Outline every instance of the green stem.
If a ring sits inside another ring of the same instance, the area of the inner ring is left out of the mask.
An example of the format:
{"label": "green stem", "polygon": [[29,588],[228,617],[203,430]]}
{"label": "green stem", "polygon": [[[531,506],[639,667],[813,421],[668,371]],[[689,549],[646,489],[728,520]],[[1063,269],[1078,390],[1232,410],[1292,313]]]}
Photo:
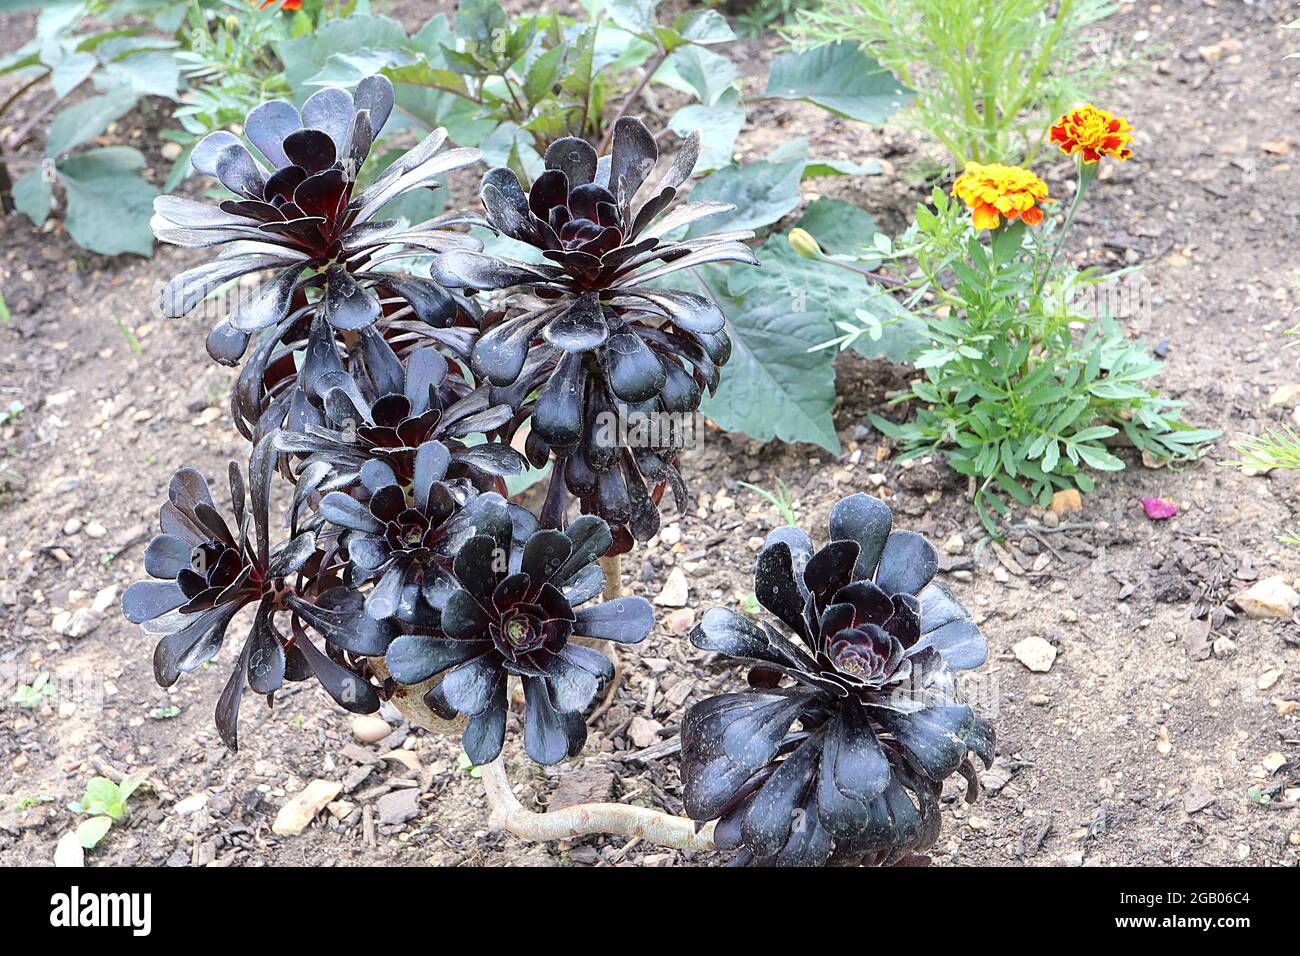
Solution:
{"label": "green stem", "polygon": [[1079,172],[1079,179],[1076,191],[1039,284],[1036,284],[1035,292],[1039,292],[1050,276],[1052,269],[1062,249],[1077,211],[1091,183],[1096,177],[1100,163],[1086,163],[1079,156],[1076,160],[1076,167]]}

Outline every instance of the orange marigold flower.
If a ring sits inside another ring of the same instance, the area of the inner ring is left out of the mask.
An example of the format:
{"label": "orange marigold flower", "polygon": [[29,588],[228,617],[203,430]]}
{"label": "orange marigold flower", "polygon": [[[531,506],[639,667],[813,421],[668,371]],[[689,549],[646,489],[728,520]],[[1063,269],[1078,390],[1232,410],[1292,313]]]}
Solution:
{"label": "orange marigold flower", "polygon": [[1063,115],[1050,129],[1050,141],[1058,144],[1061,151],[1069,155],[1080,153],[1085,163],[1097,163],[1104,154],[1122,160],[1128,159],[1133,153],[1128,145],[1132,138],[1132,129],[1127,120],[1089,105],[1085,105]]}
{"label": "orange marigold flower", "polygon": [[1028,225],[1037,225],[1044,217],[1038,202],[1051,202],[1046,184],[1029,170],[1018,167],[995,164],[968,163],[963,174],[954,183],[952,193],[971,209],[973,226],[977,229],[993,229],[999,226],[1003,217],[1010,223],[1020,218]]}
{"label": "orange marigold flower", "polygon": [[[302,0],[280,0],[280,9],[291,11],[302,9]],[[259,9],[265,9],[278,1],[276,0],[264,0],[259,4]]]}

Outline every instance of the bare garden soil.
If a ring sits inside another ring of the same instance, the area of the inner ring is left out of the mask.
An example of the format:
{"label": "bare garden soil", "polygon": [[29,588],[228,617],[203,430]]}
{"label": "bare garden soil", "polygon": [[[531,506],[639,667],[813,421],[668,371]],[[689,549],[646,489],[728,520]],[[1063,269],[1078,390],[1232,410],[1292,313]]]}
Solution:
{"label": "bare garden soil", "polygon": [[[67,808],[92,776],[144,775],[128,819],[87,855],[90,865],[703,865],[720,858],[601,837],[542,847],[486,831],[482,784],[458,765],[459,742],[411,728],[389,713],[392,734],[373,745],[355,740],[348,717],[311,684],[290,685],[271,709],[246,702],[238,754],[227,753],[211,723],[224,675],[199,671],[165,691],[151,677],[152,641],[115,610],[122,588],[142,574],[141,556],[172,470],[190,464],[215,477],[247,453],[226,406],[235,372],[210,362],[202,347],[208,319],[163,320],[154,312],[155,285],[196,260],[190,252],[161,246],[152,261],[83,254],[55,227],[39,231],[17,214],[0,221],[0,281],[12,318],[0,327],[0,409],[17,399],[26,407],[0,430],[0,865],[51,863],[55,842],[79,820]],[[1132,455],[1054,527],[1041,512],[1016,512],[1006,545],[986,543],[963,482],[935,459],[903,466],[867,418],[907,381],[907,370],[848,356],[839,361],[841,455],[713,431],[684,461],[693,497],[686,515],[666,514],[662,537],[624,559],[624,585],[654,600],[675,567],[685,570],[694,617],[713,604],[740,606],[750,592],[754,546],[781,518],[739,481],[791,487],[801,523],[817,536],[837,498],[863,489],[889,500],[901,523],[946,543],[943,577],[978,617],[990,643],[990,659],[975,676],[983,712],[996,720],[999,757],[975,806],[950,787],[934,865],[1298,865],[1300,803],[1259,805],[1247,791],[1275,786],[1277,755],[1291,760],[1278,774],[1300,775],[1300,629],[1294,620],[1249,620],[1234,611],[1231,596],[1263,577],[1300,575],[1300,553],[1276,540],[1300,507],[1296,472],[1249,477],[1222,463],[1234,456],[1225,436],[1191,467],[1148,469]],[[1123,78],[1103,103],[1137,127],[1134,160],[1105,168],[1070,250],[1081,264],[1142,266],[1139,307],[1121,309],[1125,328],[1168,357],[1163,390],[1188,403],[1187,420],[1232,434],[1288,423],[1293,409],[1268,403],[1277,387],[1300,383],[1293,355],[1280,350],[1300,296],[1292,285],[1300,259],[1300,99],[1287,0],[1126,3],[1108,31],[1155,47],[1153,66]],[[740,682],[739,673],[686,641],[689,611],[659,606],[659,626],[637,653],[624,655],[628,675],[578,760],[547,771],[525,762],[512,735],[506,758],[525,805],[542,808],[609,798],[681,812],[676,757],[637,758],[637,750],[672,737],[688,705]],[[815,157],[885,160],[885,176],[806,181],[805,192],[854,200],[896,234],[928,189],[919,171],[941,156],[903,123],[872,130],[801,105],[754,100],[739,149],[755,159],[793,136],[809,136]],[[342,782],[341,805],[295,837],[271,834],[277,809],[315,778]],[[161,182],[164,115],[137,110],[107,137],[142,148]],[[1058,654],[1048,672],[1029,672],[1011,648],[1031,635],[1048,640]],[[60,695],[33,709],[11,703],[15,687],[51,673]],[[748,83],[755,94],[778,40],[752,41]],[[1056,195],[1068,195],[1070,165],[1046,157],[1038,164]],[[6,49],[32,35],[28,15],[0,17]],[[1150,521],[1139,500],[1170,497],[1180,512],[1167,522]],[[416,27],[432,5],[404,2],[396,12]],[[228,669],[229,645],[213,670]]]}

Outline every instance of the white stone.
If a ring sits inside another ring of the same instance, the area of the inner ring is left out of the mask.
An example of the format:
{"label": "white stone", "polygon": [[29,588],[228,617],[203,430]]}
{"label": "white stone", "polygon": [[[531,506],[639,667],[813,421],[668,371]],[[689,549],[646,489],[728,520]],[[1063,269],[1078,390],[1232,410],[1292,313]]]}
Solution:
{"label": "white stone", "polygon": [[272,832],[281,836],[297,835],[303,832],[319,812],[337,797],[342,789],[342,782],[317,779],[310,782],[304,789],[281,808],[272,825]]}
{"label": "white stone", "polygon": [[944,542],[943,547],[946,554],[953,555],[961,555],[965,547],[965,541],[961,534],[955,533]]}
{"label": "white stone", "polygon": [[1269,618],[1288,618],[1300,603],[1300,595],[1286,581],[1282,575],[1276,575],[1257,582],[1249,588],[1237,594],[1233,600],[1248,618],[1258,619]]}
{"label": "white stone", "polygon": [[1050,643],[1040,636],[1031,636],[1019,642],[1013,646],[1013,652],[1016,658],[1030,670],[1034,672],[1043,673],[1050,671],[1057,656],[1057,649]]}
{"label": "white stone", "polygon": [[84,850],[75,831],[64,834],[59,840],[54,851],[54,866],[59,867],[68,867],[79,868],[84,866]]}
{"label": "white stone", "polygon": [[672,607],[685,607],[689,599],[689,586],[685,572],[681,567],[674,567],[670,573],[661,592],[656,597],[654,603],[659,606]]}
{"label": "white stone", "polygon": [[199,792],[188,797],[180,801],[174,805],[173,810],[178,816],[187,816],[200,810],[206,807],[208,800],[208,795],[203,792]]}
{"label": "white stone", "polygon": [[384,719],[371,715],[356,715],[351,718],[351,729],[353,734],[361,743],[374,744],[388,736],[392,731],[391,727]]}
{"label": "white stone", "polygon": [[85,526],[84,531],[85,535],[91,538],[97,539],[103,537],[107,534],[107,530],[103,524],[97,521],[91,521]]}

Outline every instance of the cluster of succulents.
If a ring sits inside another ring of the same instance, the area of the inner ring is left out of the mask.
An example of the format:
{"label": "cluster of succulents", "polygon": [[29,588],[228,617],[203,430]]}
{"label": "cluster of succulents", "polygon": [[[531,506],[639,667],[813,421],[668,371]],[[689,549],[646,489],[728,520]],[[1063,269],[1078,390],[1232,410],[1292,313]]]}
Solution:
{"label": "cluster of succulents", "polygon": [[[639,643],[653,628],[652,606],[641,596],[599,601],[608,583],[599,561],[656,534],[665,489],[684,508],[687,492],[678,468],[680,435],[655,430],[656,441],[630,443],[597,426],[609,415],[695,413],[730,355],[723,314],[710,299],[659,281],[698,264],[756,261],[742,231],[680,239],[682,228],[730,206],[677,201],[701,151],[698,133],[685,139],[666,173],[647,187],[659,157],[655,136],[636,118],[618,120],[605,158],[582,139],[560,138],[544,153],[545,170],[527,189],[511,169],[494,168],[481,178],[484,219],[460,214],[417,225],[382,217],[389,202],[479,160],[476,149],[443,149],[446,131],[435,131],[366,184],[366,159],[394,107],[390,81],[373,75],[349,91],[324,88],[298,108],[277,100],[252,111],[242,133],[215,132],[195,148],[192,163],[234,195],[218,204],[162,196],[153,224],[160,240],[221,252],[168,283],[161,308],[179,317],[243,276],[269,276],[222,314],[206,343],[215,361],[242,366],[230,406],[237,428],[253,444],[248,468],[229,468],[232,522],[223,517],[202,474],[186,467],[174,475],[143,565],[150,577],[125,591],[123,613],[157,637],[154,673],[162,686],[215,659],[239,609],[253,607],[253,622],[216,708],[216,727],[234,750],[244,686],[273,703],[284,682],[314,679],[346,710],[365,713],[417,685],[431,712],[464,721],[463,748],[476,765],[497,759],[508,731],[512,678],[523,686],[523,750],[544,765],[577,755],[586,738],[586,713],[614,667],[592,642]],[[889,861],[932,838],[936,787],[973,752],[988,760],[992,733],[960,702],[950,670],[979,663],[984,642],[948,594],[932,583],[933,552],[918,536],[889,531],[888,508],[860,495],[842,502],[832,517],[832,543],[818,553],[795,528],[774,533],[758,562],[759,598],[800,642],[720,608],[708,612],[692,638],[699,647],[754,661],[750,691],[696,704],[682,731],[687,810],[696,820],[719,819],[718,846],[744,848],[740,861]],[[505,478],[552,464],[540,515],[506,499]],[[490,255],[470,225],[535,247],[535,262]],[[276,476],[283,482],[282,534],[271,528]],[[796,810],[813,824],[791,830]]]}

